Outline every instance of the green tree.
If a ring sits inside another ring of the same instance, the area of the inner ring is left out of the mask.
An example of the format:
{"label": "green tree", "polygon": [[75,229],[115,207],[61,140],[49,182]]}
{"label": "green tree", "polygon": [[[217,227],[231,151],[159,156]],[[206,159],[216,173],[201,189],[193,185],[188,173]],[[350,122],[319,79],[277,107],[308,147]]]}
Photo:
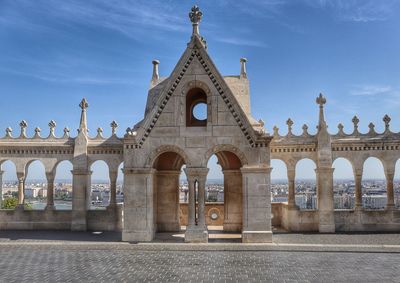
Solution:
{"label": "green tree", "polygon": [[12,198],[7,198],[3,200],[2,207],[2,209],[15,209],[15,208],[18,204],[18,199],[14,197],[10,197]]}

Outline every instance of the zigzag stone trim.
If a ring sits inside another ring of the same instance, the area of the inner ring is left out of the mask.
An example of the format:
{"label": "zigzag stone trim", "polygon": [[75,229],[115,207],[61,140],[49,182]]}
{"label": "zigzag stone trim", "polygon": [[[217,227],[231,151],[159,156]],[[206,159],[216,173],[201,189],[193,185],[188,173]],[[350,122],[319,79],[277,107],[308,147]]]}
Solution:
{"label": "zigzag stone trim", "polygon": [[145,132],[139,143],[137,147],[141,148],[147,138],[150,134],[162,112],[176,88],[177,87],[195,56],[196,56],[200,63],[203,67],[214,86],[217,90],[228,107],[229,110],[232,114],[246,138],[252,147],[260,146],[260,144],[256,144],[250,135],[239,115],[234,108],[234,107],[227,97],[220,84],[208,66],[198,50],[193,50],[181,71],[171,87],[168,91],[166,96],[159,107],[150,124],[145,130]]}

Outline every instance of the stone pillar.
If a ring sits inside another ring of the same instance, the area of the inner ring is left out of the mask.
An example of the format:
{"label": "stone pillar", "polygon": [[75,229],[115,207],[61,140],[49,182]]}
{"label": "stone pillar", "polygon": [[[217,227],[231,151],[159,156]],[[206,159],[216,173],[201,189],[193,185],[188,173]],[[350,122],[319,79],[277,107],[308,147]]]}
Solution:
{"label": "stone pillar", "polygon": [[0,170],[0,209],[2,208],[3,202],[3,183],[2,179],[4,171]]}
{"label": "stone pillar", "polygon": [[362,201],[362,169],[360,170],[355,170],[354,179],[355,177],[355,210],[362,210],[363,206]]}
{"label": "stone pillar", "polygon": [[73,188],[72,211],[72,215],[71,230],[76,231],[87,231],[87,192],[90,187],[89,183],[91,171],[87,170],[78,170],[76,169],[71,171],[73,178],[72,184]]}
{"label": "stone pillar", "polygon": [[135,242],[151,241],[154,239],[155,231],[155,219],[154,196],[154,181],[155,169],[149,168],[124,168],[124,229],[122,235],[122,241]]}
{"label": "stone pillar", "polygon": [[291,209],[298,209],[298,206],[296,205],[295,198],[295,167],[288,167],[287,171],[288,181],[288,208]]}
{"label": "stone pillar", "polygon": [[335,233],[334,211],[333,190],[333,174],[334,168],[328,168],[324,167],[315,169],[317,177],[317,189],[318,203],[319,225],[319,233]]}
{"label": "stone pillar", "polygon": [[111,171],[110,169],[109,173],[110,183],[110,197],[108,209],[114,210],[117,206],[116,193],[117,195],[117,185],[118,171]]}
{"label": "stone pillar", "polygon": [[243,243],[267,243],[272,242],[271,207],[271,192],[270,173],[272,168],[268,167],[256,167],[246,166],[241,169],[243,180],[243,224],[242,239]]}
{"label": "stone pillar", "polygon": [[91,209],[92,201],[92,187],[91,176],[93,172],[94,171],[88,170],[87,173],[88,175],[86,181],[86,200],[86,210],[90,210]]}
{"label": "stone pillar", "polygon": [[[207,227],[205,221],[205,187],[206,179],[209,169],[207,168],[185,168],[185,172],[187,176],[189,187],[189,202],[188,206],[189,210],[189,220],[187,228],[185,235],[185,242],[191,242],[204,243],[208,242],[208,234]],[[195,199],[195,187],[196,181],[198,186],[198,220],[196,224],[195,219],[194,211],[196,206]]]}
{"label": "stone pillar", "polygon": [[175,232],[180,231],[180,220],[179,215],[180,211],[179,202],[179,178],[181,171],[170,171],[164,170],[162,171],[157,171],[156,176],[156,180],[157,178],[155,189],[156,187],[157,201],[157,232]]}
{"label": "stone pillar", "polygon": [[26,180],[25,172],[17,172],[18,184],[18,204],[17,209],[24,209],[25,200],[24,196],[25,186],[25,178]]}
{"label": "stone pillar", "polygon": [[47,186],[47,204],[45,210],[53,210],[55,209],[54,202],[54,184],[55,176],[54,172],[46,172]]}
{"label": "stone pillar", "polygon": [[241,232],[242,228],[242,207],[243,203],[242,198],[242,175],[240,170],[223,170],[224,178],[224,220],[223,227],[224,231],[235,232]]}
{"label": "stone pillar", "polygon": [[386,209],[391,210],[389,209],[394,209],[395,205],[394,202],[394,190],[393,186],[394,180],[394,170],[387,170],[389,169],[385,170],[385,173],[387,185],[387,202]]}

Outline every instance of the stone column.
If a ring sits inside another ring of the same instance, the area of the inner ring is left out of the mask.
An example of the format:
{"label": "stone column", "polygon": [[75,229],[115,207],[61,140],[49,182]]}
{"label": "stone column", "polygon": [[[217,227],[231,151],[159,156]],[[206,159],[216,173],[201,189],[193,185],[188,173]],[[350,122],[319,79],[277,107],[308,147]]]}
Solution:
{"label": "stone column", "polygon": [[47,204],[45,210],[53,210],[55,209],[54,202],[54,182],[55,176],[54,172],[46,172],[47,186]]}
{"label": "stone column", "polygon": [[91,171],[87,170],[78,170],[76,169],[71,171],[73,178],[72,184],[73,188],[72,211],[72,215],[71,230],[76,231],[87,231],[87,192],[90,188],[89,184],[90,180]]}
{"label": "stone column", "polygon": [[154,177],[156,170],[151,168],[124,168],[124,229],[122,235],[122,241],[135,242],[151,241],[154,239],[155,231],[155,219],[154,196]]}
{"label": "stone column", "polygon": [[26,180],[25,172],[17,172],[18,184],[18,204],[17,209],[24,209],[25,200],[24,196],[25,186],[25,178]]}
{"label": "stone column", "polygon": [[224,220],[223,227],[224,231],[235,232],[241,232],[242,228],[242,207],[243,203],[242,196],[242,175],[240,170],[223,170],[224,178]]}
{"label": "stone column", "polygon": [[0,209],[2,208],[3,200],[4,199],[3,196],[3,183],[2,179],[4,171],[0,170]]}
{"label": "stone column", "polygon": [[157,179],[156,184],[157,204],[157,232],[175,232],[180,231],[180,220],[179,215],[180,211],[179,204],[179,178],[181,171],[174,171],[165,170],[161,171],[157,171],[156,175]]}
{"label": "stone column", "polygon": [[[185,172],[187,176],[189,187],[189,221],[185,235],[185,242],[191,242],[204,243],[208,242],[208,234],[207,227],[205,221],[205,187],[206,179],[209,169],[207,168],[185,168]],[[195,209],[196,205],[195,200],[195,185],[196,181],[198,185],[198,223],[195,222]]]}
{"label": "stone column", "polygon": [[296,205],[295,198],[295,167],[288,167],[287,171],[288,181],[288,208],[291,209],[298,209],[298,206]]}
{"label": "stone column", "polygon": [[315,169],[317,177],[317,189],[318,203],[319,225],[319,233],[334,233],[335,231],[334,213],[333,190],[333,174],[334,168],[323,167]]}
{"label": "stone column", "polygon": [[394,209],[395,204],[394,203],[394,180],[394,170],[387,170],[389,169],[385,170],[385,171],[387,186],[387,204],[386,209],[391,210],[389,209]]}
{"label": "stone column", "polygon": [[357,169],[359,170],[355,170],[354,179],[355,177],[355,210],[362,210],[363,206],[362,201],[362,169]]}
{"label": "stone column", "polygon": [[271,169],[270,167],[256,166],[246,166],[241,169],[243,180],[243,224],[242,239],[243,243],[267,243],[272,242],[271,207],[271,188],[270,175]]}
{"label": "stone column", "polygon": [[117,185],[118,171],[111,171],[110,169],[109,173],[110,183],[110,196],[108,209],[114,210],[116,208],[117,204],[116,196],[117,192]]}

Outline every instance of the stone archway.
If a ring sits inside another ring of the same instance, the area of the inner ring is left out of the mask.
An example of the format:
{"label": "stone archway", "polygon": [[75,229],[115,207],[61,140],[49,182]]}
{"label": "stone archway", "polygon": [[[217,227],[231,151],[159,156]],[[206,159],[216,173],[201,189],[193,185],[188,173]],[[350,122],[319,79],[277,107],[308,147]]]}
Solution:
{"label": "stone archway", "polygon": [[180,223],[179,187],[179,178],[182,166],[185,164],[185,159],[179,153],[172,151],[165,151],[157,156],[153,163],[153,168],[156,170],[154,174],[154,196],[153,200],[154,214],[154,220],[157,232],[175,232],[180,231],[181,224]]}

